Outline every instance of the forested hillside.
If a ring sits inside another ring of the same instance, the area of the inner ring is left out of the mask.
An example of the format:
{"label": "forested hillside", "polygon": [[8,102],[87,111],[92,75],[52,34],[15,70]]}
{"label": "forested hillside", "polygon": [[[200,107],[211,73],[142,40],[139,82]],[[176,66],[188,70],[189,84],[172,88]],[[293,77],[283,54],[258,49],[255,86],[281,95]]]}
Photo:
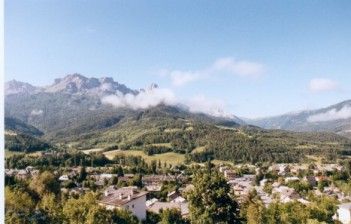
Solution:
{"label": "forested hillside", "polygon": [[51,145],[44,141],[39,139],[44,133],[34,127],[23,122],[18,119],[7,117],[5,119],[5,149],[10,151],[27,152],[31,152],[41,150],[46,150],[52,147]]}

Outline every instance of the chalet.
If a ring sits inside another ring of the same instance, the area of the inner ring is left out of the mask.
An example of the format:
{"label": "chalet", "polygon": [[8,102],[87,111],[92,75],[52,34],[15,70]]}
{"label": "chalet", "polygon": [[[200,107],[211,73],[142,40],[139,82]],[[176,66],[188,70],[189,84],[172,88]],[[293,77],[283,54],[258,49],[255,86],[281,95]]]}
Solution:
{"label": "chalet", "polygon": [[314,187],[317,185],[317,182],[315,177],[313,176],[305,176],[303,180],[305,181],[310,185]]}
{"label": "chalet", "polygon": [[99,205],[103,206],[110,210],[115,209],[125,209],[130,211],[134,215],[141,221],[146,219],[146,198],[147,192],[145,191],[138,190],[138,188],[133,186],[131,187],[124,187],[116,189],[114,186],[110,186],[105,190],[103,195],[99,202],[98,201]]}
{"label": "chalet", "polygon": [[280,186],[276,188],[274,188],[272,189],[272,193],[275,194],[275,193],[279,195],[280,197],[280,201],[284,203],[291,202],[289,201],[300,199],[300,197],[298,193],[292,188],[285,186]]}
{"label": "chalet", "polygon": [[277,174],[283,176],[286,175],[289,171],[290,173],[290,169],[289,165],[285,164],[274,164],[276,165],[271,165],[273,166],[269,167],[269,171],[273,171],[279,173]]}
{"label": "chalet", "polygon": [[69,175],[63,175],[59,177],[59,180],[62,181],[67,181],[71,179],[67,176]]}
{"label": "chalet", "polygon": [[336,219],[342,223],[343,224],[350,224],[351,222],[351,203],[346,203],[339,205],[339,207],[336,214]]}
{"label": "chalet", "polygon": [[142,179],[143,184],[147,190],[148,191],[161,191],[162,186],[164,182],[168,181],[168,182],[177,180],[175,176],[167,175],[145,175],[147,176],[143,176]]}
{"label": "chalet", "polygon": [[150,185],[159,185],[166,181],[170,182],[171,181],[175,181],[176,179],[176,177],[171,175],[147,175],[142,177],[142,181],[145,186]]}
{"label": "chalet", "polygon": [[170,202],[177,203],[185,203],[186,201],[186,199],[181,196],[179,196],[177,197],[170,201]]}
{"label": "chalet", "polygon": [[170,191],[167,195],[167,199],[168,201],[172,201],[173,200],[179,196],[180,196],[180,193],[176,191],[172,191],[171,193]]}
{"label": "chalet", "polygon": [[245,175],[242,177],[233,179],[233,180],[228,181],[228,184],[230,184],[234,190],[234,194],[238,196],[239,196],[239,201],[243,200],[245,197],[245,196],[249,194],[249,193],[253,188],[253,183],[255,175]]}
{"label": "chalet", "polygon": [[30,173],[28,172],[24,169],[23,170],[19,170],[16,175],[16,178],[21,179],[26,179],[30,177]]}
{"label": "chalet", "polygon": [[224,173],[224,177],[228,180],[232,180],[238,177],[237,173],[235,171],[231,170],[226,170],[222,173]]}
{"label": "chalet", "polygon": [[182,217],[186,217],[190,214],[189,213],[188,203],[184,202],[183,203],[169,202],[162,202],[156,201],[152,203],[150,201],[148,204],[147,210],[150,212],[158,214],[167,209],[175,209],[179,210],[182,216]]}
{"label": "chalet", "polygon": [[297,181],[301,180],[297,177],[295,176],[291,177],[286,177],[285,179],[285,183]]}

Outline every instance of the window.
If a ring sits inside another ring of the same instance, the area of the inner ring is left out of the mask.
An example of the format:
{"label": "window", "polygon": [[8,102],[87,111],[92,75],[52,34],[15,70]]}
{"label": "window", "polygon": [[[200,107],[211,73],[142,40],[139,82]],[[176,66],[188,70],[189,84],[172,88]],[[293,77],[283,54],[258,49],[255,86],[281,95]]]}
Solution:
{"label": "window", "polygon": [[132,208],[134,208],[134,204],[132,204]]}

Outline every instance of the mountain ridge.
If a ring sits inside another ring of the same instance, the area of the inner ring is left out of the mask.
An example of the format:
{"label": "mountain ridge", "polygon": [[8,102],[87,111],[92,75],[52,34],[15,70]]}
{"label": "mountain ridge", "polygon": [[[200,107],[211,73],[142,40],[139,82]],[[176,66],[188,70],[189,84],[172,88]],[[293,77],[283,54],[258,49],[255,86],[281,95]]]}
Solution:
{"label": "mountain ridge", "polygon": [[[235,116],[228,118],[217,117],[212,115],[199,112],[190,112],[188,108],[184,105],[167,105],[161,101],[154,107],[140,108],[134,109],[127,106],[117,107],[104,103],[102,100],[104,96],[122,96],[128,99],[139,94],[148,94],[153,91],[157,91],[158,85],[154,83],[144,89],[137,90],[133,90],[119,83],[108,77],[102,78],[88,78],[76,73],[55,80],[52,85],[41,87],[35,87],[30,84],[16,81],[12,81],[12,85],[7,85],[6,91],[10,92],[10,94],[5,94],[5,115],[9,117],[13,117],[36,127],[45,132],[46,136],[52,136],[49,138],[55,138],[66,133],[80,134],[84,132],[107,128],[115,125],[122,120],[140,113],[147,111],[161,112],[172,111],[178,116],[189,117],[199,120],[224,125],[233,126],[245,123]],[[32,88],[21,88],[21,86],[29,86]],[[14,91],[9,87],[16,87]],[[17,82],[18,86],[13,84]],[[18,91],[23,89],[26,91]]]}
{"label": "mountain ridge", "polygon": [[318,109],[312,110],[306,110],[292,113],[288,113],[281,115],[255,119],[245,119],[246,122],[250,124],[256,125],[263,128],[274,129],[280,129],[294,131],[327,131],[336,133],[351,138],[351,100],[344,100],[342,102]]}

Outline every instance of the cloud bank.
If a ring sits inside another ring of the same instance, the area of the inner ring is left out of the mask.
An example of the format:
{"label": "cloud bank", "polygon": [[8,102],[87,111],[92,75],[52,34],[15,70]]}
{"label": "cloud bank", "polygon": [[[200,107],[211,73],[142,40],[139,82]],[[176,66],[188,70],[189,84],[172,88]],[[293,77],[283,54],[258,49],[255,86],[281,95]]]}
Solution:
{"label": "cloud bank", "polygon": [[218,117],[230,117],[234,116],[226,112],[226,106],[224,102],[219,100],[206,98],[205,96],[200,95],[192,97],[188,99],[178,99],[175,95],[172,90],[164,88],[154,88],[143,91],[136,95],[128,94],[124,95],[121,93],[114,95],[103,96],[101,100],[103,104],[108,104],[113,106],[119,108],[125,107],[133,109],[144,109],[156,106],[160,104],[164,104],[172,106],[178,105],[182,105],[187,107],[190,112],[196,112],[203,113]]}
{"label": "cloud bank", "polygon": [[43,110],[39,109],[41,110],[35,109],[31,111],[30,115],[35,116],[37,116],[43,114]]}
{"label": "cloud bank", "polygon": [[170,78],[173,85],[176,86],[180,86],[184,85],[188,83],[207,78],[211,76],[222,74],[227,74],[235,76],[247,77],[256,78],[263,74],[265,71],[265,66],[259,63],[242,60],[238,60],[234,58],[230,57],[220,58],[214,61],[212,64],[205,68],[200,70],[193,70],[195,71],[189,70],[185,71],[179,70],[162,70],[162,75]]}
{"label": "cloud bank", "polygon": [[322,78],[315,78],[310,81],[309,86],[310,91],[314,92],[318,92],[329,91],[335,90],[338,88],[338,84],[337,82],[330,79]]}
{"label": "cloud bank", "polygon": [[338,120],[342,119],[346,119],[351,118],[351,106],[344,106],[344,107],[337,111],[336,109],[332,109],[326,112],[313,115],[308,117],[307,121],[310,122],[321,122]]}
{"label": "cloud bank", "polygon": [[181,103],[189,107],[189,111],[192,112],[198,112],[207,114],[218,117],[226,117],[228,118],[234,116],[231,114],[226,112],[225,107],[226,109],[226,105],[223,101],[219,100],[206,98],[206,97],[202,95],[198,95],[191,98]]}
{"label": "cloud bank", "polygon": [[136,95],[128,94],[124,95],[120,93],[113,95],[106,96],[101,99],[102,103],[112,105],[117,108],[122,107],[126,107],[134,109],[145,109],[151,107],[156,106],[162,103],[170,105],[174,105],[176,103],[176,99],[174,94],[171,90],[167,89],[155,88],[155,89],[143,91]]}

